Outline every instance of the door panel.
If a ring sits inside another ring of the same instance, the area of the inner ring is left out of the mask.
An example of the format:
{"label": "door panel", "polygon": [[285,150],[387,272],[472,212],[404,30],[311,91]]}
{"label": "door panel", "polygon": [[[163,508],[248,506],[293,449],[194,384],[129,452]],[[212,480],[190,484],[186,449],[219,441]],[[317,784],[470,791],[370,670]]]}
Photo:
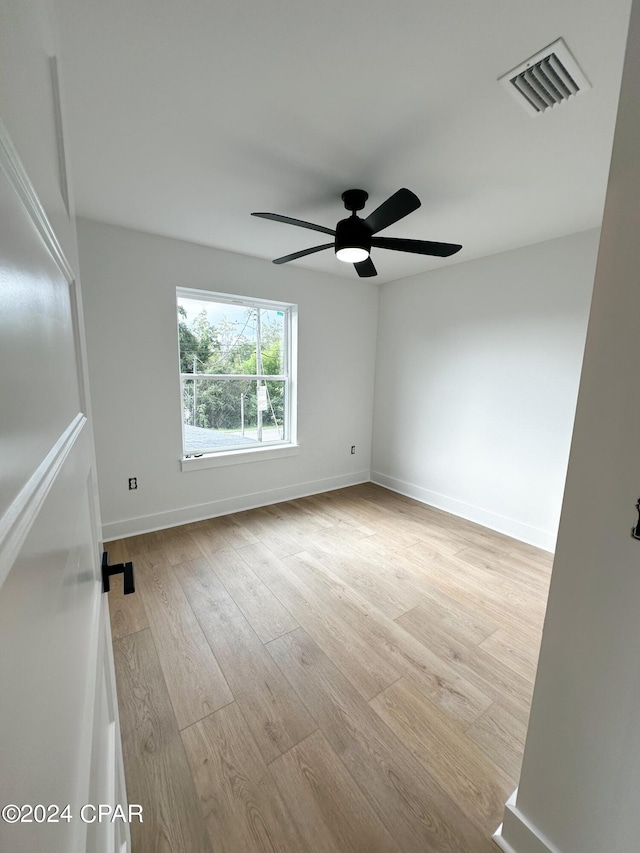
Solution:
{"label": "door panel", "polygon": [[98,533],[99,509],[95,500],[93,435],[84,405],[81,324],[74,314],[74,278],[18,158],[0,124],[0,348],[0,698],[0,805],[46,807],[33,812],[21,812],[30,822],[0,820],[0,850],[15,853],[77,853],[89,849],[102,853],[130,848],[126,825],[82,821],[81,806],[122,803],[126,810],[107,605],[101,593]]}
{"label": "door panel", "polygon": [[0,171],[0,220],[2,224],[2,253],[0,257],[0,386],[2,390],[2,405],[0,409],[0,451],[2,455],[2,476],[0,480],[0,514],[4,512],[59,437],[80,410],[80,400],[74,343],[72,306],[69,294],[71,285],[44,244],[29,213],[20,202],[6,174]]}
{"label": "door panel", "polygon": [[[11,769],[0,776],[0,802],[5,803],[71,804],[78,809],[88,775],[91,750],[91,688],[95,681],[95,662],[98,622],[94,549],[90,534],[82,464],[82,438],[78,439],[55,481],[0,592],[0,678],[3,688],[0,700],[0,766]],[[15,850],[53,849],[82,850],[85,828],[80,819],[54,826],[0,823],[0,849]]]}

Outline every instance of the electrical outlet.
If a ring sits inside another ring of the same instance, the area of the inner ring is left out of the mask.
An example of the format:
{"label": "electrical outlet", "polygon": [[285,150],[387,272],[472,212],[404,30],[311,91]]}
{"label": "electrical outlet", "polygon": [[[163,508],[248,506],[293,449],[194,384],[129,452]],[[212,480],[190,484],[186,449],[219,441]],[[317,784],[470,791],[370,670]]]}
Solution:
{"label": "electrical outlet", "polygon": [[351,447],[351,455],[355,455],[356,451],[356,446],[354,445],[352,446]]}
{"label": "electrical outlet", "polygon": [[137,490],[137,477],[130,477],[128,481],[129,486],[129,490]]}

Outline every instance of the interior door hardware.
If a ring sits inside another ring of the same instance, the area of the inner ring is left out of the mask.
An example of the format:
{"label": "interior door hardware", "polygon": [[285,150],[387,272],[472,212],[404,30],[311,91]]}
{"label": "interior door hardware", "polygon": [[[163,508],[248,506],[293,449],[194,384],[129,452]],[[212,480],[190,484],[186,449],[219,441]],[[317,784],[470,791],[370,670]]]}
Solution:
{"label": "interior door hardware", "polygon": [[637,524],[632,528],[631,533],[632,537],[636,539],[640,540],[640,497],[635,505],[638,512],[639,518]]}
{"label": "interior door hardware", "polygon": [[132,562],[120,563],[109,567],[108,560],[108,552],[104,551],[102,557],[102,572],[103,592],[108,593],[110,590],[110,585],[109,578],[114,575],[119,574],[123,574],[123,590],[125,595],[135,593],[134,570]]}

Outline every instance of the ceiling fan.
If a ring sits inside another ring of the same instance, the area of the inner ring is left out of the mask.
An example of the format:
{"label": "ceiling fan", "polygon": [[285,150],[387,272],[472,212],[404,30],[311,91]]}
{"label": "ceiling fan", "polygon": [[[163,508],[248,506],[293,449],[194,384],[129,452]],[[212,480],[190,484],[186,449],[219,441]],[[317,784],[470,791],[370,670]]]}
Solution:
{"label": "ceiling fan", "polygon": [[363,209],[368,198],[368,193],[360,189],[346,190],[341,196],[346,209],[351,212],[351,216],[338,222],[335,230],[301,220],[273,213],[255,212],[251,215],[317,231],[334,236],[335,241],[299,251],[276,259],[272,263],[283,264],[326,249],[334,248],[338,260],[353,263],[359,277],[371,277],[378,274],[370,256],[371,247],[447,258],[461,249],[462,245],[456,244],[375,236],[379,232],[395,223],[421,206],[418,196],[406,188],[402,188],[392,195],[365,219],[357,216],[357,212]]}

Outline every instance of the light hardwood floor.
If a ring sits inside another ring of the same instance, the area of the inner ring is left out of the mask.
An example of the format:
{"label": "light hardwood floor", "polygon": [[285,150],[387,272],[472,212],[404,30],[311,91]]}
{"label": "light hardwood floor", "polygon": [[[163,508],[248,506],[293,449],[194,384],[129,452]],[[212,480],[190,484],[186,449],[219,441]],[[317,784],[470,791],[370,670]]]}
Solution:
{"label": "light hardwood floor", "polygon": [[532,547],[369,484],[108,543],[110,562],[134,560],[137,594],[124,597],[117,578],[109,595],[128,798],[143,806],[144,824],[132,824],[133,853],[387,853],[496,853],[491,837],[502,818],[503,805],[517,784],[551,570],[551,556]]}

